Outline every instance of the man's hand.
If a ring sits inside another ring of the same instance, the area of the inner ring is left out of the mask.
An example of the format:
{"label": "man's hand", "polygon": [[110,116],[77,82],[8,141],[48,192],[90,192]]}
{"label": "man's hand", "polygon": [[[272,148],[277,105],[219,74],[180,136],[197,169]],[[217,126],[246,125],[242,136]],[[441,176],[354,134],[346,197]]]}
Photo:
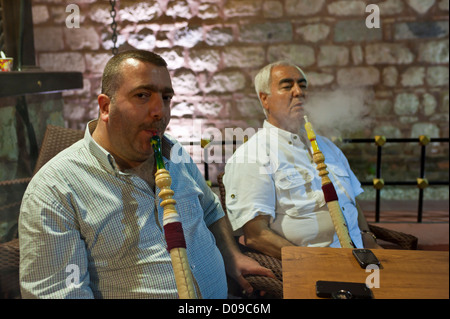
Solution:
{"label": "man's hand", "polygon": [[232,235],[231,226],[227,217],[226,216],[217,221],[209,227],[216,239],[216,243],[223,257],[226,273],[232,278],[248,293],[253,293],[253,288],[250,284],[244,277],[244,275],[261,275],[275,278],[275,277],[271,270],[261,266],[257,261],[241,253]]}
{"label": "man's hand", "polygon": [[243,277],[246,275],[259,275],[266,276],[272,278],[276,278],[270,269],[266,268],[262,266],[255,260],[243,254],[238,254],[233,261],[228,262],[225,263],[227,272],[229,276],[235,280],[242,288],[247,294],[251,294],[254,290],[250,283]]}
{"label": "man's hand", "polygon": [[283,237],[277,234],[271,230],[269,225],[270,221],[270,216],[261,214],[256,217],[248,222],[243,226],[244,235],[245,239],[245,245],[262,253],[276,258],[281,260],[282,257],[281,252],[281,248],[288,246],[295,246],[295,245]]}
{"label": "man's hand", "polygon": [[363,233],[362,235],[362,239],[364,248],[373,249],[384,249],[384,248],[380,246],[372,235],[368,233]]}
{"label": "man's hand", "polygon": [[361,230],[367,230],[361,234],[364,248],[373,249],[384,249],[377,242],[376,240],[370,232],[369,230],[369,226],[365,217],[363,211],[358,202],[356,202],[356,206],[358,213],[358,225]]}

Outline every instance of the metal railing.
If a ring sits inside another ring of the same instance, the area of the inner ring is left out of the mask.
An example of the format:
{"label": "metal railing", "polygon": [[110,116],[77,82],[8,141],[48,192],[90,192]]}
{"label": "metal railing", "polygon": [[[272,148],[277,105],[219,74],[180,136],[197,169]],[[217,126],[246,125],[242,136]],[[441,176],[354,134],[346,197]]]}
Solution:
{"label": "metal railing", "polygon": [[[425,177],[426,148],[429,143],[448,143],[450,138],[430,138],[427,136],[423,135],[418,138],[387,138],[383,136],[375,136],[375,138],[357,139],[343,139],[342,143],[359,143],[372,144],[377,147],[376,172],[376,177],[371,181],[361,181],[362,186],[373,186],[376,192],[375,199],[375,221],[380,222],[380,213],[381,191],[385,186],[414,186],[419,188],[417,222],[421,224],[423,216],[423,206],[424,190],[430,186],[438,186],[449,185],[449,180],[443,181],[440,180],[428,181]],[[421,147],[419,175],[415,181],[385,181],[382,177],[381,169],[382,163],[382,152],[383,146],[387,143],[416,143]],[[243,142],[229,141],[220,141],[216,142],[202,139],[200,142],[184,142],[183,145],[196,146],[200,146],[203,150],[204,159],[208,159],[208,147],[215,145],[223,145],[221,146],[232,145],[235,147]],[[209,178],[209,162],[203,160],[204,170],[204,179],[211,185]]]}
{"label": "metal railing", "polygon": [[[373,139],[344,139],[343,143],[364,143],[375,144],[377,148],[376,173],[376,177],[371,181],[364,181],[360,183],[366,186],[371,185],[376,189],[375,207],[375,221],[380,222],[380,202],[381,198],[380,194],[384,186],[415,186],[419,188],[417,222],[421,224],[423,215],[423,204],[424,190],[428,187],[434,185],[449,185],[449,180],[445,181],[428,181],[425,177],[426,148],[429,143],[448,143],[450,138],[430,138],[422,134],[419,138],[386,138],[383,136],[377,136]],[[383,146],[387,143],[416,143],[421,147],[419,176],[417,177],[416,181],[385,181],[382,177],[381,171],[382,157],[382,152]]]}

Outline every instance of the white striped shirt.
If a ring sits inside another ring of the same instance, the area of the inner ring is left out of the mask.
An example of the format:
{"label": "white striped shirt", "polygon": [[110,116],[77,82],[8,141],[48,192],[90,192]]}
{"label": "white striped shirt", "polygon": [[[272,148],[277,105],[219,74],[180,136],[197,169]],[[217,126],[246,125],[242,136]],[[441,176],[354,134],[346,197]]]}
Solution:
{"label": "white striped shirt", "polygon": [[[60,153],[40,169],[28,186],[23,199],[19,220],[20,256],[20,282],[22,298],[178,298],[170,256],[166,249],[163,226],[163,209],[159,206],[158,187],[155,194],[146,182],[136,175],[119,171],[113,157],[93,140],[88,124],[84,138]],[[219,200],[206,184],[195,163],[172,163],[167,156],[163,160],[171,176],[177,210],[180,215],[187,246],[187,254],[193,275],[203,298],[227,298],[227,286],[223,259],[215,243],[215,239],[208,227],[224,216]],[[169,138],[163,139],[163,153],[169,143]]]}

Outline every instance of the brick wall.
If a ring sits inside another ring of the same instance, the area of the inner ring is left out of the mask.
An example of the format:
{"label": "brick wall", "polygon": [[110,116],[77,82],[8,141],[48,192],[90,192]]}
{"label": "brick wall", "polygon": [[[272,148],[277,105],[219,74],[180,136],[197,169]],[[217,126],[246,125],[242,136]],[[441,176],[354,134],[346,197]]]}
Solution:
{"label": "brick wall", "polygon": [[[253,78],[259,68],[277,59],[289,59],[301,65],[308,75],[311,86],[311,116],[318,131],[329,136],[352,137],[370,137],[383,134],[389,137],[417,137],[422,134],[437,137],[449,137],[449,49],[448,30],[449,0],[443,0],[314,0],[169,0],[147,1],[118,0],[116,6],[119,49],[134,48],[153,50],[162,55],[169,63],[176,95],[173,105],[173,117],[169,129],[172,134],[183,139],[199,138],[199,134],[206,135],[215,127],[221,130],[228,127],[257,128],[261,126],[264,117],[253,89]],[[84,73],[84,89],[64,93],[64,119],[67,126],[74,128],[84,128],[84,124],[97,115],[96,97],[99,92],[101,72],[106,61],[111,57],[110,1],[78,0],[63,1],[51,0],[33,0],[33,11],[37,64],[44,69],[80,71]],[[418,174],[417,159],[402,158],[402,165],[398,164],[400,156],[420,154],[417,145],[394,146],[386,146],[386,168],[409,178],[408,171],[413,171],[412,178]],[[448,178],[448,144],[434,144],[429,146],[427,166],[431,178]],[[374,170],[374,147],[343,145],[356,170],[361,170],[370,177]],[[380,9],[380,28],[366,28],[366,19],[370,13],[365,11],[368,4],[377,4]],[[72,12],[65,12],[68,4],[76,4],[80,10],[80,28],[68,28],[65,23]],[[201,131],[194,129],[201,120]]]}

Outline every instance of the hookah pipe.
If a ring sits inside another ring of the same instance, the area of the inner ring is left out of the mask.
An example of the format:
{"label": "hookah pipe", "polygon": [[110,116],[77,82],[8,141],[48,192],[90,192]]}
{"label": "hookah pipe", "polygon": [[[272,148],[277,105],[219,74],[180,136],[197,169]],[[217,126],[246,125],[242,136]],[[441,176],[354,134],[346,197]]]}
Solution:
{"label": "hookah pipe", "polygon": [[186,244],[181,223],[180,218],[175,207],[176,201],[173,199],[174,191],[170,188],[172,181],[170,174],[165,168],[161,153],[161,141],[156,132],[150,141],[154,151],[157,168],[155,175],[155,183],[161,190],[158,196],[163,200],[160,204],[164,211],[163,216],[163,225],[165,234],[165,238],[168,246],[167,249],[170,253],[178,294],[180,299],[197,299],[193,282],[193,277],[189,265],[186,250]]}
{"label": "hookah pipe", "polygon": [[327,205],[340,243],[342,248],[355,248],[355,246],[351,239],[345,219],[340,207],[337,194],[333,185],[328,175],[327,166],[324,162],[325,158],[323,154],[319,149],[314,131],[312,125],[308,120],[307,116],[304,116],[305,122],[305,128],[313,150],[313,160],[317,165],[316,169],[317,169],[322,180],[322,188]]}

